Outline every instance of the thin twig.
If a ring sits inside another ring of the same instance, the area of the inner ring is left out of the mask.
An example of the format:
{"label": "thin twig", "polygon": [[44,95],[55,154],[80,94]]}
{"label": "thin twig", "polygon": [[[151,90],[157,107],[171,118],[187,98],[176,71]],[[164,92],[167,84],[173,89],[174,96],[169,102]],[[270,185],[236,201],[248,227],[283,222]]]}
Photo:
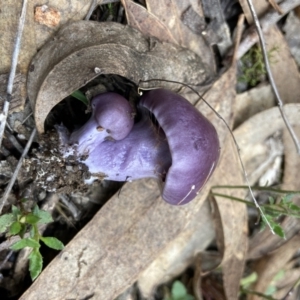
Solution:
{"label": "thin twig", "polygon": [[19,160],[13,175],[5,191],[0,203],[0,215],[5,204],[7,200],[9,194],[13,186],[18,175],[20,169],[22,165],[23,160],[27,154],[32,143],[36,133],[36,129],[33,129],[33,130],[30,137],[22,154],[22,155]]}
{"label": "thin twig", "polygon": [[235,42],[234,53],[232,59],[232,63],[235,64],[236,64],[237,60],[237,55],[239,47],[240,44],[243,31],[244,23],[245,19],[245,15],[243,14],[242,13],[239,17],[238,22],[236,28],[236,33]]}
{"label": "thin twig", "polygon": [[5,265],[10,258],[11,256],[14,252],[13,250],[10,250],[7,254],[5,258],[1,263],[0,266],[0,273],[1,271],[5,266]]}
{"label": "thin twig", "polygon": [[92,0],[92,2],[90,6],[89,10],[85,18],[85,20],[89,20],[91,16],[97,5],[98,0],[97,2],[97,0]]}
{"label": "thin twig", "polygon": [[283,14],[283,10],[281,8],[276,2],[275,0],[268,0],[268,1],[270,4],[278,13]]}
{"label": "thin twig", "polygon": [[252,0],[247,0],[254,22],[255,25],[258,33],[260,43],[263,55],[265,66],[269,80],[270,83],[274,93],[277,100],[278,107],[283,120],[292,138],[298,153],[300,156],[300,144],[297,137],[286,116],[283,110],[283,103],[280,96],[275,82],[273,76],[270,66],[267,53],[264,37],[262,31],[255,9],[253,5]]}
{"label": "thin twig", "polygon": [[15,76],[17,63],[18,61],[18,57],[20,50],[21,41],[23,29],[25,24],[25,20],[27,7],[27,0],[23,0],[22,12],[21,13],[15,44],[12,56],[11,68],[8,80],[6,98],[3,106],[3,110],[1,114],[0,115],[0,147],[1,147],[4,131],[9,110],[10,103],[12,96],[13,84]]}

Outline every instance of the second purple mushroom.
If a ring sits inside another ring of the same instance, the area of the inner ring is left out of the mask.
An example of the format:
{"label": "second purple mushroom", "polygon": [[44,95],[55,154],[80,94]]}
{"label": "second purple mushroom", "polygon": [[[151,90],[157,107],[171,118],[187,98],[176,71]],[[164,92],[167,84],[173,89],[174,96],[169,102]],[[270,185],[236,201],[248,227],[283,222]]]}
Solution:
{"label": "second purple mushroom", "polygon": [[213,172],[217,164],[220,153],[219,139],[216,130],[209,120],[204,117],[196,108],[180,95],[164,89],[157,89],[144,93],[140,100],[137,110],[140,115],[139,120],[135,124],[133,118],[134,112],[129,103],[125,98],[115,93],[106,93],[96,96],[91,103],[93,111],[90,120],[81,128],[71,134],[68,142],[71,147],[76,146],[76,153],[79,158],[85,156],[81,161],[88,167],[90,173],[95,176],[103,175],[106,180],[125,181],[130,181],[142,178],[156,178],[162,190],[162,196],[165,201],[173,205],[181,205],[189,202],[196,197]]}

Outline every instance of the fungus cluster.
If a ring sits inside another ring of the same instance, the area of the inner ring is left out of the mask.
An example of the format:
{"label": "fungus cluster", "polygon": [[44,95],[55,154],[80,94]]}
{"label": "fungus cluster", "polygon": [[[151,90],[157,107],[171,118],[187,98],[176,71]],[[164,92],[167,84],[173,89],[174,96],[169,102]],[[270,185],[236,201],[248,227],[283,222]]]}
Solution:
{"label": "fungus cluster", "polygon": [[107,180],[124,181],[130,181],[142,178],[156,178],[162,189],[162,196],[165,201],[173,205],[179,205],[186,204],[194,198],[205,184],[213,172],[219,159],[219,140],[214,126],[191,104],[181,96],[165,89],[157,89],[144,93],[140,100],[137,111],[140,116],[138,121],[134,122],[134,112],[128,101],[120,95],[115,93],[104,93],[94,97],[91,103],[92,109],[92,116],[85,125],[71,134],[66,141],[68,145],[65,155],[70,155],[75,146],[75,154],[88,168],[91,174],[97,176],[101,173]]}

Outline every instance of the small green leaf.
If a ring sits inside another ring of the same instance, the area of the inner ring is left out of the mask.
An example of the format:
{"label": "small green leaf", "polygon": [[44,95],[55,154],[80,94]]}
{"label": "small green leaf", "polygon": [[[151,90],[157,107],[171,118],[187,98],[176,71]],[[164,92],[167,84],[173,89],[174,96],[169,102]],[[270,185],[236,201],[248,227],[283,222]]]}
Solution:
{"label": "small green leaf", "polygon": [[87,107],[89,103],[89,102],[87,98],[84,93],[83,93],[79,90],[74,91],[71,95],[73,97],[79,100],[85,104]]}
{"label": "small green leaf", "polygon": [[15,218],[17,218],[20,214],[21,216],[21,212],[19,208],[13,205],[12,206],[12,212]]}
{"label": "small green leaf", "polygon": [[172,286],[171,295],[172,293],[172,298],[175,300],[185,297],[187,295],[187,291],[186,288],[183,284],[183,283],[179,281],[175,281]]}
{"label": "small green leaf", "polygon": [[25,247],[38,248],[40,247],[40,244],[36,241],[30,238],[25,238],[23,239],[22,239],[13,244],[10,248],[13,250],[19,250],[25,248]]}
{"label": "small green leaf", "polygon": [[33,225],[33,224],[37,224],[40,219],[40,218],[32,213],[28,213],[30,214],[26,215],[26,223]]}
{"label": "small green leaf", "polygon": [[41,240],[50,248],[57,250],[62,250],[64,247],[63,243],[56,238],[54,237],[41,237]]}
{"label": "small green leaf", "polygon": [[277,224],[273,227],[273,232],[274,230],[275,234],[282,238],[285,238],[285,234],[283,228],[279,225]]}
{"label": "small green leaf", "polygon": [[40,220],[39,221],[38,223],[41,224],[45,224],[53,222],[53,219],[50,213],[46,211],[42,210],[40,210],[39,215]]}
{"label": "small green leaf", "polygon": [[10,225],[14,222],[15,218],[13,214],[11,213],[7,213],[9,214],[5,214],[1,216],[0,217],[0,233],[1,233],[5,232]]}
{"label": "small green leaf", "polygon": [[275,200],[274,198],[270,196],[269,198],[269,202],[272,206],[273,204],[274,206]]}
{"label": "small green leaf", "polygon": [[22,226],[20,232],[19,231],[19,236],[23,239],[24,236],[26,232],[26,225],[21,223]]}
{"label": "small green leaf", "polygon": [[249,286],[257,281],[258,277],[256,272],[252,272],[251,274],[246,277],[245,277],[240,280],[240,284],[244,289],[249,287]]}
{"label": "small green leaf", "polygon": [[19,233],[21,231],[22,227],[21,223],[17,221],[15,221],[15,222],[11,224],[9,231],[10,236],[11,235],[15,235]]}
{"label": "small green leaf", "polygon": [[292,202],[289,206],[289,210],[290,209],[294,211],[300,211],[300,207],[293,203]]}
{"label": "small green leaf", "polygon": [[37,216],[39,216],[39,212],[40,210],[38,206],[39,205],[35,205],[32,211],[33,214]]}
{"label": "small green leaf", "polygon": [[38,217],[39,217],[40,221],[39,219],[38,224],[47,224],[53,222],[53,219],[50,213],[46,211],[42,210],[41,211],[37,205],[34,207],[33,214]]}
{"label": "small green leaf", "polygon": [[31,253],[29,257],[29,269],[32,281],[33,280],[35,280],[41,272],[42,270],[43,264],[43,260],[42,256],[39,251],[39,249],[35,248]]}

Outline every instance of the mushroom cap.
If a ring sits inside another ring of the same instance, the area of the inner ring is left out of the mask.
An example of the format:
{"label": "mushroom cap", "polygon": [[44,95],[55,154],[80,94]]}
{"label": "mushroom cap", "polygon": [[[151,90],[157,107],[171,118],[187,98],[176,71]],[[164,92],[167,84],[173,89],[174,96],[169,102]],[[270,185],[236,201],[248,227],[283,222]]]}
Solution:
{"label": "mushroom cap", "polygon": [[116,93],[111,92],[107,92],[96,96],[92,99],[91,104],[93,111],[92,116],[98,125],[108,132],[108,135],[115,140],[120,140],[124,138],[128,135],[132,128],[134,123],[134,111],[129,102],[122,96]]}
{"label": "mushroom cap", "polygon": [[117,93],[107,92],[96,96],[92,99],[91,104],[93,110],[91,118],[80,128],[72,133],[69,140],[69,144],[77,144],[77,154],[80,155],[89,153],[99,144],[106,140],[107,138],[111,138],[115,140],[119,140],[123,139],[128,135],[132,128],[134,123],[134,110],[126,99]]}
{"label": "mushroom cap", "polygon": [[174,205],[182,205],[187,203],[196,197],[213,172],[217,164],[220,153],[220,148],[218,136],[216,130],[209,120],[202,115],[194,106],[181,96],[168,90],[162,89],[156,89],[144,93],[140,101],[140,105],[148,109],[154,116],[166,135],[170,150],[172,159],[172,163],[167,174],[162,194],[163,199],[167,202]]}

